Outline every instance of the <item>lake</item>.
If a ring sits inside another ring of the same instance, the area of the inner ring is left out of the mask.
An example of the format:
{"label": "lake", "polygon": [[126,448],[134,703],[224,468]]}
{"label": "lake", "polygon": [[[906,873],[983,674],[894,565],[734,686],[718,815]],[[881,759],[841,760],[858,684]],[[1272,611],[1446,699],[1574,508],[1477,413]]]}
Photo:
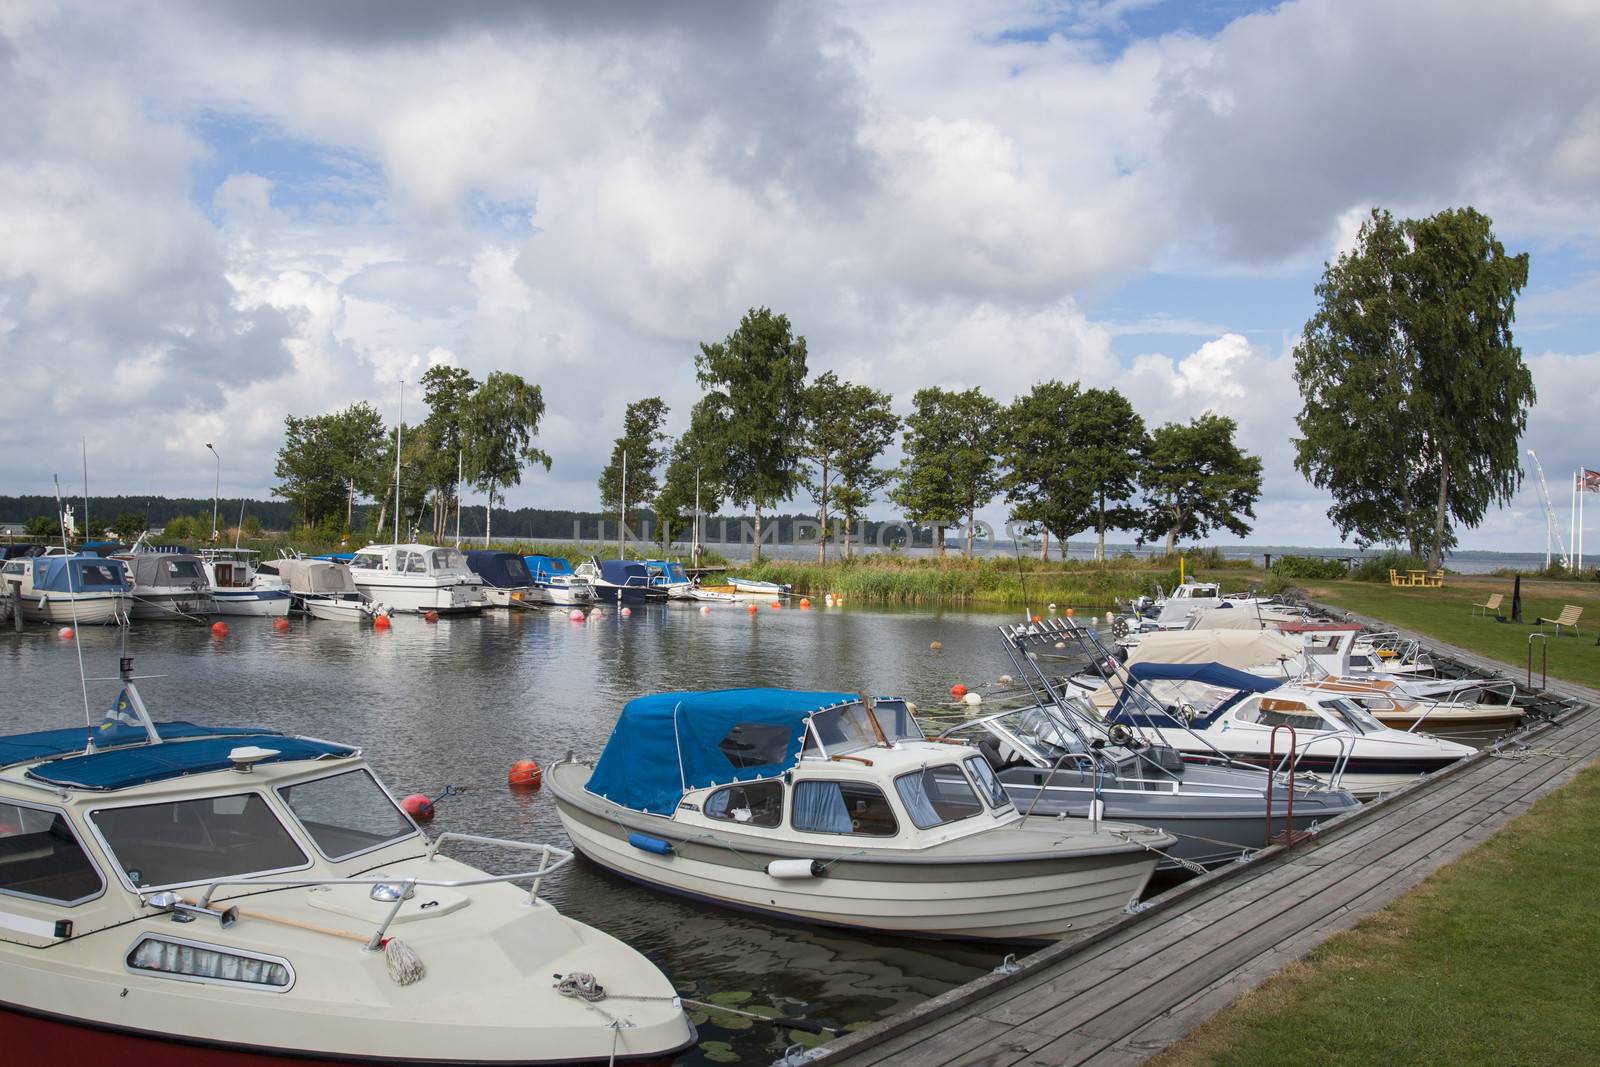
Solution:
{"label": "lake", "polygon": [[[597,757],[624,702],[652,691],[757,686],[867,691],[934,704],[958,681],[976,690],[1011,669],[994,628],[1008,616],[960,611],[762,606],[752,615],[743,605],[718,605],[708,616],[685,606],[654,605],[584,623],[543,610],[429,622],[397,616],[390,631],[298,618],[282,633],[265,620],[229,618],[230,635],[216,640],[204,626],[139,622],[129,629],[86,627],[80,641],[88,677],[114,675],[124,636],[139,675],[157,675],[139,686],[154,716],[217,725],[254,725],[360,744],[394,793],[440,793],[449,784],[468,791],[441,801],[431,831],[454,830],[569,845],[547,792],[514,793],[506,785],[507,767],[521,757],[552,764],[570,751]],[[770,1005],[789,1015],[842,1025],[876,1019],[985,973],[1001,961],[1007,947],[876,937],[775,922],[676,898],[627,883],[581,859],[553,878],[544,893],[565,912],[643,950],[689,997],[749,993],[740,1006]],[[8,732],[71,726],[85,717],[74,643],[33,625],[22,634],[0,633],[0,703]],[[783,1031],[722,1016],[700,1026],[702,1045],[680,1061],[771,1063],[791,1041]],[[510,851],[459,854],[494,870],[513,870],[526,858]],[[118,691],[115,680],[89,682],[89,705],[97,722]]]}

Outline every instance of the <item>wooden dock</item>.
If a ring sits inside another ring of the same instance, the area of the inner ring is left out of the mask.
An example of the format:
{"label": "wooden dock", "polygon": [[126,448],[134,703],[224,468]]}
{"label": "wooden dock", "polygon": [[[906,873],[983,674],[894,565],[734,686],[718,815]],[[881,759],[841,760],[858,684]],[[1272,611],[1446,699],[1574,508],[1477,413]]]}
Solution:
{"label": "wooden dock", "polygon": [[[1016,973],[988,975],[819,1049],[817,1063],[1009,1066],[1136,1064],[1185,1036],[1204,1020],[1335,933],[1349,928],[1472,847],[1600,756],[1600,692],[1570,685],[1550,686],[1570,702],[1557,721],[1534,728],[1502,751],[1486,750],[1393,795],[1330,823],[1313,839],[1290,848],[1268,848],[1249,864],[1236,864],[1183,884],[1149,901],[1143,910],[1024,958]],[[1430,641],[1431,646],[1468,662],[1510,673],[1510,668]]]}

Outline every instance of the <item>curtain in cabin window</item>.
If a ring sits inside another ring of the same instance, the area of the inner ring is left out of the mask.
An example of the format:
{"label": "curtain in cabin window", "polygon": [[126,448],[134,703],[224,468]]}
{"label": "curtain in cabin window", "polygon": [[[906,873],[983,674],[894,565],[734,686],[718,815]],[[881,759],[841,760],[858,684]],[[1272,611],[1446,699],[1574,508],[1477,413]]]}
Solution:
{"label": "curtain in cabin window", "polygon": [[842,833],[852,833],[852,823],[838,783],[830,782],[808,781],[797,784],[793,794],[794,802],[793,825],[797,830]]}
{"label": "curtain in cabin window", "polygon": [[128,965],[135,970],[285,988],[289,983],[289,972],[282,964],[221,951],[150,938],[146,938],[137,945],[128,957]]}
{"label": "curtain in cabin window", "polygon": [[935,809],[927,794],[924,777],[926,771],[905,775],[895,779],[895,787],[899,795],[915,825],[921,829],[929,829],[939,825],[944,821]]}

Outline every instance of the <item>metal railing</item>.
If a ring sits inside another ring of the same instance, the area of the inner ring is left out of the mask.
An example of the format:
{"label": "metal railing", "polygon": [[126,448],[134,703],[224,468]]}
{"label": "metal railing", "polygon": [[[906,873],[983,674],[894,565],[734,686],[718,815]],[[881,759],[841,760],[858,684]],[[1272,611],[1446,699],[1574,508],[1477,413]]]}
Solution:
{"label": "metal railing", "polygon": [[[370,950],[381,947],[387,930],[416,887],[459,888],[530,879],[529,904],[537,902],[541,879],[573,861],[573,851],[547,844],[538,844],[470,834],[445,832],[432,839],[427,848],[426,858],[429,863],[437,859],[438,847],[448,839],[540,853],[540,864],[535,870],[461,879],[427,879],[413,875],[397,876],[312,877],[264,878],[246,876],[216,879],[208,882],[197,906],[207,910],[214,894],[223,886],[245,887],[381,886],[404,887],[366,945]],[[150,906],[150,898],[141,895],[141,900]]]}
{"label": "metal railing", "polygon": [[1533,641],[1537,638],[1541,643],[1542,656],[1541,661],[1541,679],[1539,690],[1543,691],[1547,686],[1548,678],[1548,636],[1543,633],[1528,634],[1527,655],[1527,687],[1532,688]]}

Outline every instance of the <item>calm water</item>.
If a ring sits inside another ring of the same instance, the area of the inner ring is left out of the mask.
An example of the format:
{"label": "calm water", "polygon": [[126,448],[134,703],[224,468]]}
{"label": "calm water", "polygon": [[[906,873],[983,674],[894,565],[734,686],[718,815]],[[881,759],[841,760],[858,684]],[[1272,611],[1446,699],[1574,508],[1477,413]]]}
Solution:
{"label": "calm water", "polygon": [[[225,640],[186,624],[138,623],[125,635],[139,675],[163,675],[140,686],[156,718],[262,726],[360,744],[394,792],[437,794],[450,784],[468,791],[441,803],[433,827],[568,845],[548,793],[515,794],[505,786],[506,768],[519,757],[554,763],[569,750],[597,756],[625,700],[653,691],[757,685],[871,692],[933,703],[958,681],[975,688],[1009,669],[994,629],[1001,615],[868,609],[761,610],[751,617],[742,604],[703,615],[691,607],[653,606],[583,624],[544,611],[427,623],[399,617],[390,632],[297,618],[287,633],[276,633],[266,620],[232,619]],[[871,937],[770,922],[638,888],[580,860],[553,879],[547,894],[566,914],[613,934],[645,953],[692,998],[720,992],[749,992],[747,1003],[838,1025],[878,1018],[984,973],[997,963],[1006,948]],[[0,632],[0,707],[6,732],[74,725],[84,718],[74,645],[35,625],[21,635]],[[725,1042],[743,1063],[770,1063],[790,1041],[785,1033],[763,1024],[733,1031],[711,1023],[700,1027],[702,1042]],[[89,677],[114,674],[122,634],[114,628],[86,628],[81,643]],[[88,684],[96,720],[115,696],[115,681]],[[726,1060],[727,1050],[714,1044],[685,1055],[685,1064]],[[473,856],[490,869],[516,870],[517,853]]]}

